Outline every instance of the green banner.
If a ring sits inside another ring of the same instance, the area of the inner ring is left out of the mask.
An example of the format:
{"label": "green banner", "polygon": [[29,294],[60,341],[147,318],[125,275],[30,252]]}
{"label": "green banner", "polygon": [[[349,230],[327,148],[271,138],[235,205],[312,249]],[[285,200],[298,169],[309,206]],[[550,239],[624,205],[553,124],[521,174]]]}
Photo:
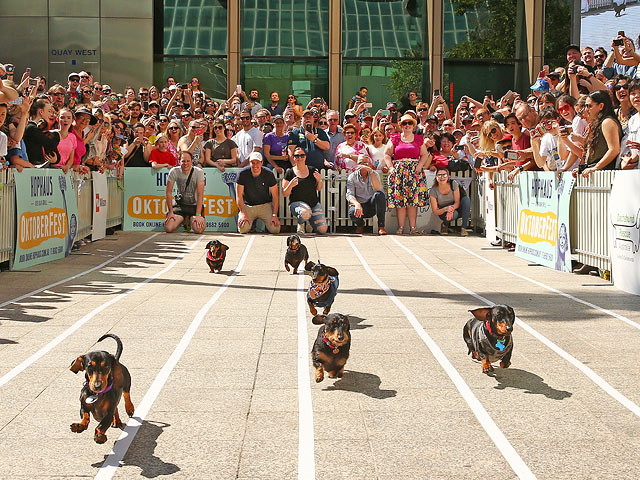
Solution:
{"label": "green banner", "polygon": [[571,257],[569,235],[569,205],[571,193],[576,181],[570,173],[563,173],[559,179],[555,172],[524,172],[519,175],[519,200],[518,233],[516,249],[516,256],[561,271],[571,272]]}
{"label": "green banner", "polygon": [[61,170],[43,168],[41,169],[25,169],[14,174],[16,189],[17,232],[15,256],[12,268],[18,270],[42,263],[66,257],[70,252],[78,229],[78,209],[76,196],[71,175],[65,175]]}
{"label": "green banner", "polygon": [[[124,195],[124,220],[123,231],[164,231],[164,223],[167,211],[166,198],[166,182],[169,170],[165,169],[155,170],[151,168],[125,167],[124,184],[125,188]],[[205,184],[204,199],[206,223],[205,231],[214,232],[237,232],[237,219],[238,207],[235,200],[235,185],[237,174],[241,169],[236,168],[228,169],[223,173],[215,168],[205,168]]]}

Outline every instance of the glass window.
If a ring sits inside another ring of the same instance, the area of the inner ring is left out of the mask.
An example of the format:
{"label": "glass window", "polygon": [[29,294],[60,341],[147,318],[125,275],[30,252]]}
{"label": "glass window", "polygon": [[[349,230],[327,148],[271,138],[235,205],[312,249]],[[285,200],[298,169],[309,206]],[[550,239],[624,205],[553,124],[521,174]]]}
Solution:
{"label": "glass window", "polygon": [[241,52],[243,56],[288,56],[323,57],[328,56],[329,4],[326,0],[283,0],[279,1],[259,0],[243,0],[241,4],[242,45]]}
{"label": "glass window", "polygon": [[215,99],[226,99],[227,83],[227,61],[226,57],[208,57],[210,58],[196,57],[164,56],[161,63],[157,65],[155,70],[156,74],[154,84],[160,88],[165,86],[167,77],[171,76],[175,77],[178,83],[188,83],[193,77],[197,77],[200,83],[202,90],[209,96]]}
{"label": "glass window", "polygon": [[227,55],[227,9],[217,2],[190,2],[171,0],[164,0],[164,55]]}
{"label": "glass window", "polygon": [[343,57],[370,57],[399,58],[404,56],[407,50],[416,50],[422,52],[422,57],[426,57],[426,18],[427,12],[425,0],[389,0],[381,2],[374,2],[367,0],[343,0]]}
{"label": "glass window", "polygon": [[462,95],[468,95],[480,101],[484,98],[485,90],[491,90],[496,99],[510,89],[525,91],[528,87],[526,36],[526,27],[524,19],[524,0],[504,0],[500,2],[475,2],[475,6],[462,6],[453,0],[444,0],[444,76],[443,95],[448,102],[452,98],[455,106]]}
{"label": "glass window", "polygon": [[270,91],[278,91],[280,98],[280,104],[284,104],[289,93],[295,94],[299,102],[304,108],[313,97],[320,96],[328,101],[329,88],[328,81],[328,59],[295,59],[269,58],[251,59],[247,58],[242,61],[241,76],[241,82],[246,93],[250,89],[258,89],[260,102],[263,106],[269,104]]}

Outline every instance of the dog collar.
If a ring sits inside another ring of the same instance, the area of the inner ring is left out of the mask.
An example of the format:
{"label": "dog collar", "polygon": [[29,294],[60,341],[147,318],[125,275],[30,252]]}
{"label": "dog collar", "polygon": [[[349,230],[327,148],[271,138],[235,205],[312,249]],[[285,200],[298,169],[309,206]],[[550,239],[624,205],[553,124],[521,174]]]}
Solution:
{"label": "dog collar", "polygon": [[[108,392],[112,389],[113,385],[113,380],[105,389],[99,392],[93,394],[89,396],[85,399],[85,403],[92,404],[96,402],[98,400],[99,396]],[[89,385],[88,380],[85,384],[88,388]]]}
{"label": "dog collar", "polygon": [[497,338],[499,342],[504,343],[506,335],[495,335],[492,330],[490,325],[489,321],[486,321],[485,324],[486,327],[490,335],[491,335]]}
{"label": "dog collar", "polygon": [[293,246],[288,247],[290,248],[290,250],[295,251],[297,251],[299,248],[299,243],[294,249]]}
{"label": "dog collar", "polygon": [[333,353],[335,354],[339,353],[339,347],[328,340],[325,334],[323,332],[323,337],[322,339],[325,344],[331,349],[332,349]]}
{"label": "dog collar", "polygon": [[223,256],[222,253],[217,257],[214,258],[211,252],[212,251],[207,251],[207,255],[206,253],[207,259],[208,259],[212,261],[217,261],[222,260]]}

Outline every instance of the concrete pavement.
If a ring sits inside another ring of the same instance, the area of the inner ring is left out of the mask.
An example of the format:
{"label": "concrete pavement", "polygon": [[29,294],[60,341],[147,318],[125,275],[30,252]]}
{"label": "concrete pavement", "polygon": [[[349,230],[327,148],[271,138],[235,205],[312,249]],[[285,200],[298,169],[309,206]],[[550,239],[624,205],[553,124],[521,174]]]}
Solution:
{"label": "concrete pavement", "polygon": [[[300,415],[311,419],[315,479],[505,478],[532,476],[551,479],[640,478],[640,419],[633,409],[640,404],[637,352],[640,345],[640,298],[625,294],[597,278],[564,274],[532,266],[479,238],[332,236],[302,238],[313,260],[318,258],[340,270],[340,289],[332,310],[351,316],[352,347],[344,378],[315,384],[309,353],[318,328],[307,319],[309,346],[306,352],[312,411],[299,408],[297,326],[298,278],[283,270],[286,236],[255,236],[225,235],[161,234],[100,269],[0,308],[0,466],[4,478],[66,478],[104,474],[103,463],[122,431],[109,428],[107,444],[93,443],[94,419],[86,433],[72,434],[68,425],[77,420],[82,377],[67,370],[72,359],[92,349],[116,350],[113,340],[94,343],[107,330],[120,336],[125,346],[121,360],[133,374],[132,398],[137,408],[158,377],[164,380],[113,477],[120,478],[286,479],[298,477]],[[522,324],[515,322],[513,366],[487,377],[467,355],[461,332],[470,310],[482,304],[469,293],[513,306]],[[120,231],[114,239],[90,244],[73,257],[37,267],[38,272],[1,273],[0,304],[98,265],[152,235]],[[203,257],[207,239],[218,238],[230,246],[223,274],[209,274]],[[629,324],[526,280],[527,277],[624,316]],[[162,372],[186,334],[189,342],[170,372]],[[419,333],[423,329],[443,356],[438,360]],[[484,262],[483,257],[526,278],[517,277]],[[388,286],[402,308],[382,289],[375,278]],[[37,353],[58,336],[59,342],[37,358]],[[247,256],[240,271],[230,277],[245,252]],[[2,378],[21,365],[21,370],[3,384]],[[203,315],[197,329],[189,333],[199,312]],[[514,466],[519,460],[526,467],[518,471]]]}

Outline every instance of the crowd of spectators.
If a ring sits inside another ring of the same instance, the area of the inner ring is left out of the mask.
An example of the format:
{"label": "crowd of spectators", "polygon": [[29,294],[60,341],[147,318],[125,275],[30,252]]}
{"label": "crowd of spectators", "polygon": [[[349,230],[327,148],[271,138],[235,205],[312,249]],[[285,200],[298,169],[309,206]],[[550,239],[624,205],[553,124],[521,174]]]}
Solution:
{"label": "crowd of spectators", "polygon": [[[499,97],[487,90],[483,98],[462,97],[457,105],[448,105],[438,90],[428,101],[411,90],[399,105],[391,100],[376,111],[367,99],[368,88],[363,85],[349,101],[343,113],[330,109],[324,99],[316,97],[303,107],[292,93],[281,103],[280,92],[272,91],[262,106],[258,89],[250,89],[248,95],[239,87],[229,99],[218,102],[201,89],[198,77],[183,85],[168,76],[166,85],[124,89],[123,93],[114,92],[109,85],[96,81],[89,72],[69,73],[65,83],[48,84],[44,76],[33,77],[29,69],[17,78],[12,64],[0,65],[0,153],[3,168],[59,168],[66,172],[113,171],[120,179],[126,167],[149,167],[160,169],[179,167],[180,154],[187,151],[193,167],[208,168],[247,167],[259,157],[265,171],[283,177],[283,193],[292,199],[292,213],[299,218],[299,230],[327,231],[316,192],[323,187],[319,178],[321,170],[338,169],[359,174],[351,180],[365,183],[363,199],[349,193],[350,211],[356,227],[361,228],[363,213],[370,216],[379,210],[381,190],[387,206],[398,210],[398,233],[404,233],[404,220],[408,217],[409,233],[417,233],[416,216],[418,208],[429,205],[443,220],[441,232],[447,234],[450,221],[463,218],[462,236],[466,234],[469,199],[462,187],[448,177],[451,171],[488,172],[508,171],[511,179],[527,169],[564,172],[586,176],[600,169],[637,169],[640,146],[640,58],[632,39],[619,32],[609,47],[569,45],[566,50],[566,64],[552,70],[546,65],[526,95],[510,91]],[[426,185],[425,172],[438,172],[434,186]],[[388,188],[384,193],[376,178],[388,173]],[[255,165],[254,176],[265,177]],[[245,208],[243,219],[253,218]]]}

